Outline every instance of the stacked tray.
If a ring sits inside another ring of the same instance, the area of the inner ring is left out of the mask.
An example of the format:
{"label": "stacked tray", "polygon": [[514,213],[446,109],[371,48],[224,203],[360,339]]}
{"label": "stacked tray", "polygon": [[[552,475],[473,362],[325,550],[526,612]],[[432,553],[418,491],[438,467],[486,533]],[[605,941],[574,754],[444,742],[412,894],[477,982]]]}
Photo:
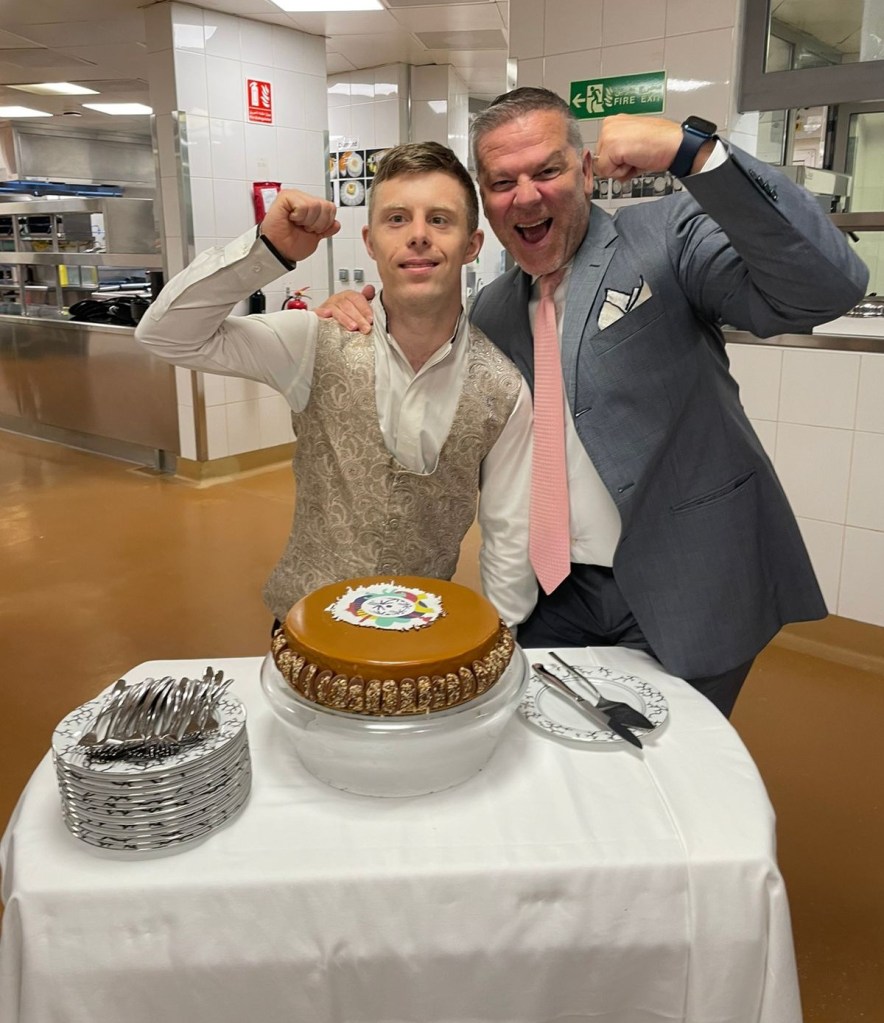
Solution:
{"label": "stacked tray", "polygon": [[154,852],[197,841],[230,820],[245,804],[251,787],[251,768],[246,727],[246,713],[243,704],[227,692],[215,705],[219,729],[198,742],[154,760],[117,759],[104,762],[90,758],[78,741],[102,707],[106,693],[76,709],[60,722],[52,736],[52,752],[58,781],[64,822],[74,836],[97,848],[127,852]]}

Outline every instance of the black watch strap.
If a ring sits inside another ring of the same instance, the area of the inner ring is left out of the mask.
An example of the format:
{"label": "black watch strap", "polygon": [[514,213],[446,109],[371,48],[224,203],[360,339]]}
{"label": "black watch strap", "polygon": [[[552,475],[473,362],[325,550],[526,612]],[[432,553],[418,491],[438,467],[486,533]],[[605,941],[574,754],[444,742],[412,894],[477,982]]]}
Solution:
{"label": "black watch strap", "polygon": [[283,256],[267,237],[260,232],[260,224],[258,227],[258,237],[282,265],[289,271],[294,270],[298,263],[289,260]]}
{"label": "black watch strap", "polygon": [[679,178],[687,176],[690,172],[697,154],[704,143],[716,137],[717,126],[713,123],[699,117],[691,116],[682,123],[683,138],[681,144],[669,169],[670,173]]}

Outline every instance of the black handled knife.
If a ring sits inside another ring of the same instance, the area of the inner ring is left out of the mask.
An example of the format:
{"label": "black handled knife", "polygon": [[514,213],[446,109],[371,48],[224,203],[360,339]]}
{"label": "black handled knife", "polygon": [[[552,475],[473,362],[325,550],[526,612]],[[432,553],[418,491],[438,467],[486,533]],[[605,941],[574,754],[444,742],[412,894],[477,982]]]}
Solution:
{"label": "black handled knife", "polygon": [[608,715],[572,689],[562,679],[550,672],[541,664],[536,663],[531,666],[542,679],[546,683],[552,686],[567,697],[589,716],[595,718],[599,718],[607,728],[631,744],[641,749],[643,745],[638,737],[625,726]]}

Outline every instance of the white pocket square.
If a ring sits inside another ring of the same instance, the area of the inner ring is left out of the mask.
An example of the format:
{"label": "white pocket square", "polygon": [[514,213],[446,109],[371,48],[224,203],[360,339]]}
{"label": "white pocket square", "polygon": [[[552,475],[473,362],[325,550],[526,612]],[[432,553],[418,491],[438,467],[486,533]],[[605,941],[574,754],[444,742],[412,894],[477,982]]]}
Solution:
{"label": "white pocket square", "polygon": [[611,325],[649,299],[652,294],[650,287],[644,279],[640,277],[639,284],[634,287],[631,292],[621,292],[614,289],[606,289],[604,302],[598,318],[598,328],[603,330]]}

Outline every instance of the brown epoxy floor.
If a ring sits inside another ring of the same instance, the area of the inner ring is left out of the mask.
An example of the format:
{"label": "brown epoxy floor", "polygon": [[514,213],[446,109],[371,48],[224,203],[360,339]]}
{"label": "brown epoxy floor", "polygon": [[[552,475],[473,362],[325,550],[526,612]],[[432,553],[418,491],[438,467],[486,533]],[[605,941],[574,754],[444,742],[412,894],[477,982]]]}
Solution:
{"label": "brown epoxy floor", "polygon": [[[201,487],[146,472],[124,463],[0,432],[0,816],[2,830],[31,771],[46,751],[53,726],[65,714],[139,662],[160,658],[260,655],[266,651],[269,622],[259,591],[288,530],[293,487],[287,466]],[[806,1023],[876,1023],[884,1019],[884,767],[878,734],[884,717],[884,670],[859,670],[773,645],[756,661],[733,719],[762,772],[778,816],[779,858],[790,896]],[[456,578],[474,584],[476,536],[471,534]]]}

